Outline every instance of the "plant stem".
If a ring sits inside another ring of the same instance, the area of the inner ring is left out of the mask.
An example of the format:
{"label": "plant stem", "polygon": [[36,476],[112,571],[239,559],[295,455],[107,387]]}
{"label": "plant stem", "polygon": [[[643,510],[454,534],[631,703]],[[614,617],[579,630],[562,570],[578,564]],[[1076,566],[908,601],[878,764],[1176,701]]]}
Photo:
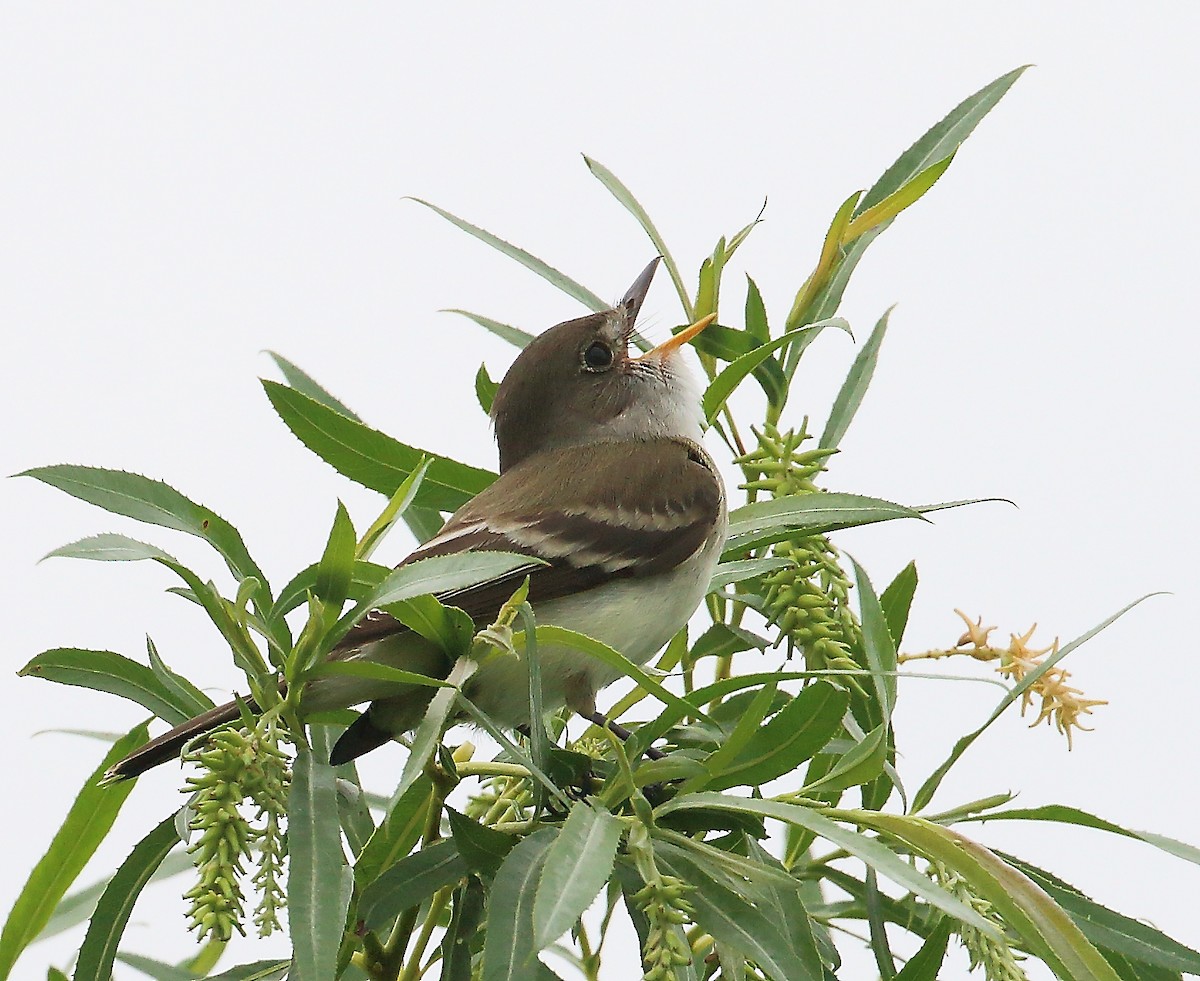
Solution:
{"label": "plant stem", "polygon": [[421,975],[421,959],[441,913],[444,909],[454,890],[454,886],[447,886],[439,890],[432,899],[422,928],[413,947],[407,964],[399,975],[397,981],[416,981]]}

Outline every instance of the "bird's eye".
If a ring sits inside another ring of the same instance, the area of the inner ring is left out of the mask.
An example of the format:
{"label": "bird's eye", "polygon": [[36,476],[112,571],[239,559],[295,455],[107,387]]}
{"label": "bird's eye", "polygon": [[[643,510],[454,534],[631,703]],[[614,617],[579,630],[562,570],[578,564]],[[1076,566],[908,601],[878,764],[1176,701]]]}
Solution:
{"label": "bird's eye", "polygon": [[591,371],[602,371],[612,366],[614,359],[612,348],[600,341],[594,341],[583,351],[582,358],[585,368]]}

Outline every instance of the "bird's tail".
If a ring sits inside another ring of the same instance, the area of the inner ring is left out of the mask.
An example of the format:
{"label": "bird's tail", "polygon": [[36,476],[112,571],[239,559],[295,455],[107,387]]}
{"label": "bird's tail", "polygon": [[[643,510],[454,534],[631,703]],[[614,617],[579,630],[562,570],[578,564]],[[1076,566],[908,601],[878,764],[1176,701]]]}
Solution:
{"label": "bird's tail", "polygon": [[186,744],[197,737],[238,719],[244,708],[256,713],[257,706],[251,697],[222,704],[192,718],[144,744],[108,769],[104,777],[104,783],[115,782],[136,777],[154,767],[178,757]]}

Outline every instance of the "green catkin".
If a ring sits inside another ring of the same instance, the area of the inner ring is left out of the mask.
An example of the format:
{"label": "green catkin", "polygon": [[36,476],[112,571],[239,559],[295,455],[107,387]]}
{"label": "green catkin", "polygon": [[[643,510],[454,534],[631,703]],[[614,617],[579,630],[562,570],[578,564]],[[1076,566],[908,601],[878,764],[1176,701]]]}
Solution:
{"label": "green catkin", "polygon": [[[851,583],[841,566],[839,553],[825,535],[799,535],[772,545],[772,555],[789,560],[792,564],[764,576],[766,616],[779,630],[781,640],[786,638],[789,654],[799,648],[810,670],[860,670],[851,652],[861,649],[861,626],[850,606]],[[801,450],[802,444],[811,438],[805,421],[799,431],[781,432],[770,424],[754,432],[759,444],[754,450],[737,460],[747,478],[742,487],[755,493],[763,492],[774,498],[806,494],[819,490],[814,480],[825,468],[826,461],[836,451],[827,449]]]}
{"label": "green catkin", "polygon": [[[955,928],[970,958],[970,969],[973,971],[982,965],[987,981],[1028,981],[1028,977],[1019,963],[1021,956],[1002,939],[996,939],[966,923],[958,922]],[[929,865],[929,875],[945,889],[972,908],[988,921],[994,923],[1003,936],[1004,924],[994,912],[990,903],[973,892],[968,882],[948,867],[936,862]]]}

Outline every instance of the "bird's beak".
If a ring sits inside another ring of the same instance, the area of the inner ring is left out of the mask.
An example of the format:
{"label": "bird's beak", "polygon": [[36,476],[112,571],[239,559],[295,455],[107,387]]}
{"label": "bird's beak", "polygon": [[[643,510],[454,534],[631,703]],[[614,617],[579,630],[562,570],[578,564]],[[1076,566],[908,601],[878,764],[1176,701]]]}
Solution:
{"label": "bird's beak", "polygon": [[640,361],[649,360],[663,361],[675,351],[697,336],[707,327],[717,319],[717,315],[713,313],[707,315],[636,359]]}
{"label": "bird's beak", "polygon": [[640,274],[626,293],[618,307],[625,312],[628,324],[632,326],[642,306],[657,268],[661,260],[661,256],[656,256]]}

